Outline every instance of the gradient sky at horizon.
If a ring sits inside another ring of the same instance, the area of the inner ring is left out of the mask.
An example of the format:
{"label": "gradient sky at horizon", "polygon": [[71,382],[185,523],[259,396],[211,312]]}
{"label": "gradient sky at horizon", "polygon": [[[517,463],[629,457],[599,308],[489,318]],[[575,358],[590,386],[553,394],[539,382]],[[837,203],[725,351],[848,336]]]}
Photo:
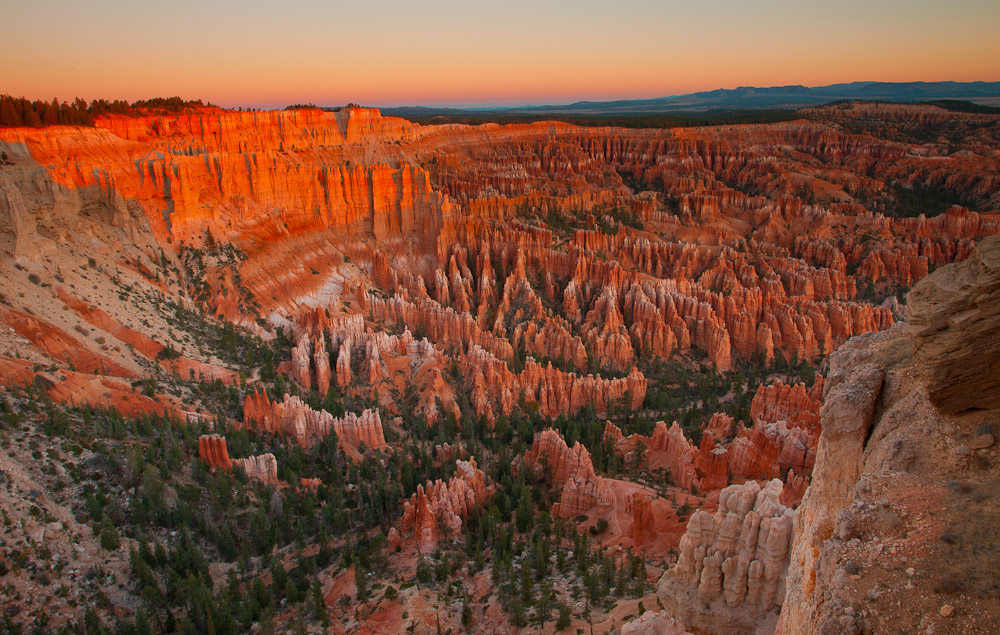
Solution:
{"label": "gradient sky at horizon", "polygon": [[174,0],[166,4],[137,0],[4,0],[6,61],[0,67],[0,93],[43,99],[141,98],[178,95],[228,106],[282,107],[291,103],[456,106],[564,103],[585,99],[649,98],[736,86],[817,85],[855,81],[995,81],[1000,79],[1000,1],[844,0],[835,4],[780,0],[726,0],[686,1],[513,0],[500,4],[443,0],[339,3],[325,0]]}

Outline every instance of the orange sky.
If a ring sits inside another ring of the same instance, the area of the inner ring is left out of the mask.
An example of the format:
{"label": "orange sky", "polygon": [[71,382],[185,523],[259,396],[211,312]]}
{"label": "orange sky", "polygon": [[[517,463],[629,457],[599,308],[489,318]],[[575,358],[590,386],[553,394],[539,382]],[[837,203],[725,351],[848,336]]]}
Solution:
{"label": "orange sky", "polygon": [[0,67],[0,92],[32,98],[137,98],[177,95],[233,106],[279,107],[296,102],[336,105],[352,101],[368,105],[556,103],[586,99],[655,97],[724,87],[802,84],[811,86],[850,81],[1000,80],[1000,1],[956,0],[948,4],[921,0],[847,0],[822,6],[810,2],[713,0],[678,2],[647,0],[478,3],[449,0],[341,4],[331,0],[289,0],[280,3],[257,0],[180,0],[152,3],[142,0],[33,0],[5,6],[5,61]]}

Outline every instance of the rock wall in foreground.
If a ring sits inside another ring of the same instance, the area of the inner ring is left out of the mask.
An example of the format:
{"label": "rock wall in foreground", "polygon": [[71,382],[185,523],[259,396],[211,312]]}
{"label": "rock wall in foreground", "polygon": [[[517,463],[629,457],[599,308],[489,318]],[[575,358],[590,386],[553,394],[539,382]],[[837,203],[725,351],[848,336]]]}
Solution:
{"label": "rock wall in foreground", "polygon": [[997,546],[991,533],[998,499],[994,484],[1000,475],[995,440],[1000,421],[996,366],[1000,340],[1000,237],[984,238],[969,261],[937,269],[907,296],[912,325],[901,324],[888,331],[853,338],[832,356],[821,414],[821,431],[812,483],[794,517],[794,542],[778,630],[780,634],[914,632],[998,632],[1000,621],[987,607],[995,598],[988,579],[995,571],[995,563],[983,555]]}

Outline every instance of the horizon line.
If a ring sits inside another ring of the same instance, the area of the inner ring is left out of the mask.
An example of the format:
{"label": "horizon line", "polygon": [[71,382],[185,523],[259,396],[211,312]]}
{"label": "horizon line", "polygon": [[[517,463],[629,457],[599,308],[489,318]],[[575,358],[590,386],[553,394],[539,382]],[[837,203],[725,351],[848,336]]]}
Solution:
{"label": "horizon line", "polygon": [[[352,104],[362,107],[385,109],[419,108],[431,110],[449,109],[458,110],[482,110],[557,107],[591,103],[596,104],[614,102],[645,101],[671,99],[719,91],[732,91],[742,89],[760,89],[793,88],[818,89],[836,86],[846,86],[862,84],[911,85],[952,83],[965,85],[984,84],[1000,84],[1000,79],[961,81],[943,79],[938,80],[889,81],[879,80],[857,80],[827,84],[809,85],[798,83],[760,86],[747,84],[740,84],[736,86],[721,86],[710,89],[649,96],[587,96],[559,98],[547,102],[535,101],[531,98],[505,100],[499,99],[477,100],[473,98],[458,98],[438,101],[432,98],[426,101],[394,101],[363,103],[356,101],[348,101],[341,104],[333,103],[316,103],[316,99],[302,100],[288,100],[283,106],[274,101],[251,103],[238,103],[209,99],[197,96],[189,100],[212,104],[226,110],[248,109],[255,110],[282,110],[294,105],[311,105],[321,109],[342,108]],[[147,99],[181,97],[177,95],[158,95],[129,100],[118,97],[97,97],[90,100],[104,99],[109,101],[122,100],[130,103]],[[23,98],[32,101],[50,101],[50,98],[30,98],[20,95],[15,98]],[[61,102],[71,102],[75,99],[53,96]],[[2,93],[13,97],[11,93]]]}

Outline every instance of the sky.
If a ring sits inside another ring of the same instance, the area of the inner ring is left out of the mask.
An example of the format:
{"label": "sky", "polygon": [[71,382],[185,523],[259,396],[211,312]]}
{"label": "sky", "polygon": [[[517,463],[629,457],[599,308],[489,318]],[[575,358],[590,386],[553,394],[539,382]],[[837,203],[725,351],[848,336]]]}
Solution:
{"label": "sky", "polygon": [[249,0],[0,0],[0,11],[5,23],[0,92],[35,99],[134,99],[177,95],[230,107],[283,107],[293,103],[395,105],[476,106],[567,103],[572,101],[659,97],[720,88],[798,84],[814,86],[853,81],[1000,81],[1000,3],[996,0],[841,0],[834,2],[767,0],[591,0],[425,1]]}

